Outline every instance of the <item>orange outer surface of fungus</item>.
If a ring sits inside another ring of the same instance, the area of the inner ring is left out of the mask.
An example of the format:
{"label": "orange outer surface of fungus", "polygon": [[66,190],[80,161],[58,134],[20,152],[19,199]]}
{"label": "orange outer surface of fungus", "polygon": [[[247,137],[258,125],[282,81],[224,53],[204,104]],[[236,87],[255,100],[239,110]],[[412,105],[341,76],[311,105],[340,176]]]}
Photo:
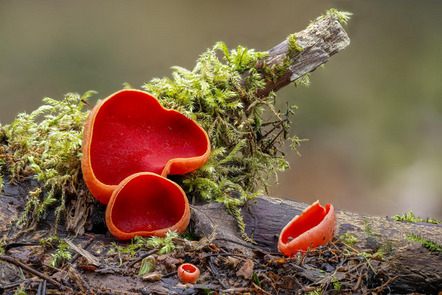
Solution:
{"label": "orange outer surface of fungus", "polygon": [[95,106],[91,111],[86,121],[83,136],[82,153],[82,170],[84,179],[93,196],[101,202],[107,204],[112,193],[121,181],[132,174],[140,172],[152,172],[165,177],[170,174],[182,174],[194,171],[206,162],[210,154],[210,143],[206,132],[194,121],[189,119],[179,112],[163,108],[156,98],[145,92],[137,90],[121,90],[111,95]]}
{"label": "orange outer surface of fungus", "polygon": [[185,263],[180,265],[177,272],[178,276],[182,283],[186,284],[187,283],[195,283],[199,277],[200,273],[200,272],[199,268],[192,264],[188,263]]}
{"label": "orange outer surface of fungus", "polygon": [[190,210],[188,201],[184,192],[180,186],[164,177],[154,173],[146,172],[140,172],[132,175],[123,180],[115,189],[109,201],[106,211],[106,224],[111,234],[120,239],[130,239],[136,236],[153,236],[164,237],[169,230],[179,233],[183,232],[189,224],[190,218]]}
{"label": "orange outer surface of fungus", "polygon": [[284,254],[288,256],[294,255],[299,251],[305,251],[310,248],[314,248],[318,246],[323,245],[333,238],[336,227],[336,217],[334,207],[330,204],[326,204],[325,208],[320,205],[318,200],[303,211],[301,215],[296,216],[283,228],[279,237],[278,246],[279,250]]}

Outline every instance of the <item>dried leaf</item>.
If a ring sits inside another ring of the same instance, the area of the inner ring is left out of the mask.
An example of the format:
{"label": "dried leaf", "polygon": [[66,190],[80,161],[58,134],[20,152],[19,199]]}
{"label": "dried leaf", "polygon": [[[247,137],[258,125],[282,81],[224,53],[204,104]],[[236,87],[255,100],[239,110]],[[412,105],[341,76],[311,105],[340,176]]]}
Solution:
{"label": "dried leaf", "polygon": [[236,269],[237,265],[239,264],[239,260],[238,259],[231,256],[227,256],[225,260],[225,264],[228,266],[232,267]]}
{"label": "dried leaf", "polygon": [[157,272],[150,272],[152,273],[147,273],[139,277],[142,279],[142,280],[152,282],[161,280],[161,273]]}
{"label": "dried leaf", "polygon": [[254,263],[252,259],[247,259],[243,265],[236,273],[237,276],[241,276],[245,278],[246,279],[251,279],[253,275],[253,273]]}

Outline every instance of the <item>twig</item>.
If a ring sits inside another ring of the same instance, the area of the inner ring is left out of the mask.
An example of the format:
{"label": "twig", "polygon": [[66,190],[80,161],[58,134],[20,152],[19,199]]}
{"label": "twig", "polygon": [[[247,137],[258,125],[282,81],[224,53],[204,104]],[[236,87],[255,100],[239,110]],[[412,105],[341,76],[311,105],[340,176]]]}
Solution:
{"label": "twig", "polygon": [[1,285],[0,283],[0,290],[5,290],[13,288],[18,286],[24,283],[32,282],[32,279],[25,279],[27,280],[23,280],[15,282],[9,284]]}
{"label": "twig", "polygon": [[221,278],[217,269],[213,264],[213,258],[214,257],[210,256],[208,262],[208,264],[209,268],[217,280],[219,281],[223,288],[228,288],[228,287],[222,278]]}
{"label": "twig", "polygon": [[37,295],[46,295],[47,281],[48,280],[42,280],[44,281],[40,282],[37,292]]}
{"label": "twig", "polygon": [[[82,255],[78,252],[76,252],[76,254],[71,258],[70,263],[72,264],[76,263],[74,262]],[[88,250],[86,249],[91,245],[94,240],[94,238],[91,238],[91,239],[87,241],[85,245],[83,247],[84,250]]]}
{"label": "twig", "polygon": [[162,275],[162,278],[167,278],[177,274],[179,272],[176,271],[175,271]]}
{"label": "twig", "polygon": [[266,291],[257,285],[258,284],[252,283],[253,287],[263,293],[268,295],[272,295],[272,294]]}
{"label": "twig", "polygon": [[[277,74],[273,69],[284,67],[286,62],[290,62],[286,70],[279,74],[276,79],[266,79],[266,85],[256,93],[256,97],[260,98],[268,96],[271,92],[275,92],[305,75],[313,71],[321,65],[327,62],[331,56],[341,51],[349,45],[350,41],[346,33],[340,24],[336,16],[332,15],[328,15],[303,31],[296,33],[296,43],[303,50],[293,52],[288,39],[270,49],[267,57],[257,63],[255,67],[262,76],[265,77],[266,71],[263,66]],[[251,73],[244,72],[240,84],[237,88],[245,87]]]}
{"label": "twig", "polygon": [[[86,250],[75,245],[71,240],[65,239],[65,241],[69,246],[72,250],[76,252],[76,254],[80,255],[86,259],[88,263],[92,265],[97,267],[100,266],[100,260],[96,257]],[[71,259],[74,261],[76,260]]]}
{"label": "twig", "polygon": [[151,255],[159,251],[159,248],[157,247],[153,249],[145,254],[144,254],[141,256],[140,256],[136,259],[130,263],[128,264],[127,268],[131,268],[132,267],[138,262],[142,260],[150,255]]}
{"label": "twig", "polygon": [[398,278],[398,275],[390,279],[382,285],[378,287],[373,290],[375,293],[379,293],[389,284],[393,281]]}
{"label": "twig", "polygon": [[0,256],[0,260],[13,264],[32,274],[37,276],[45,280],[46,280],[55,286],[63,290],[65,290],[69,289],[61,283],[42,273],[17,260],[9,256],[1,255]]}
{"label": "twig", "polygon": [[221,290],[220,293],[223,294],[229,294],[244,293],[248,292],[246,293],[253,294],[251,293],[256,292],[256,290],[255,288],[228,288],[230,289]]}

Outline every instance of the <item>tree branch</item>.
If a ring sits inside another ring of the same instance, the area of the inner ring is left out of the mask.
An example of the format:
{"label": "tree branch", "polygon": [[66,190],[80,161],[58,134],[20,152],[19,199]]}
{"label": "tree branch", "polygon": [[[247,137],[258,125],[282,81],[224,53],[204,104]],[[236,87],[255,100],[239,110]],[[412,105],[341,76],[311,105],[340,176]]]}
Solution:
{"label": "tree branch", "polygon": [[[303,50],[292,50],[288,38],[284,41],[270,49],[267,57],[256,65],[256,69],[262,73],[263,65],[267,68],[274,69],[275,74],[278,67],[283,67],[288,58],[290,63],[284,73],[275,79],[267,80],[266,87],[258,92],[258,97],[266,97],[271,91],[275,92],[314,70],[328,61],[330,57],[346,48],[350,43],[350,39],[338,20],[336,15],[332,14],[326,16],[304,30],[297,33],[293,36],[296,40],[297,45]],[[243,75],[243,84],[247,80],[248,72]]]}

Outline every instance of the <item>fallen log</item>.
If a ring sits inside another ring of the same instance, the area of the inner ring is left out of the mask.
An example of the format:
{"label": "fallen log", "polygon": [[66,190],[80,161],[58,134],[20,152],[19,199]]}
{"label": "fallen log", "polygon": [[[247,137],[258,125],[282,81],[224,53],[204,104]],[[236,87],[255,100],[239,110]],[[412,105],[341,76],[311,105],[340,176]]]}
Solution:
{"label": "fallen log", "polygon": [[[394,293],[407,293],[418,292],[429,294],[442,290],[442,258],[439,251],[431,252],[420,243],[409,238],[410,235],[418,235],[423,240],[428,240],[440,245],[442,244],[442,224],[401,222],[387,217],[371,216],[337,210],[338,229],[336,239],[345,234],[353,236],[357,240],[352,247],[357,252],[382,253],[382,259],[377,267],[392,277],[398,277],[388,285]],[[233,249],[238,248],[245,252],[258,248],[270,252],[277,252],[278,236],[284,226],[295,216],[300,214],[308,205],[292,200],[261,196],[242,210],[246,227],[246,233],[254,239],[257,245],[245,244],[241,237],[235,218],[226,212],[223,205],[215,203],[193,207],[192,230],[199,236],[208,236],[216,228],[216,240],[226,247]]]}
{"label": "fallen log", "polygon": [[[355,238],[351,246],[347,244],[349,251],[354,251],[359,257],[369,257],[370,265],[373,269],[371,280],[379,286],[388,278],[396,278],[387,285],[391,292],[405,294],[415,292],[427,294],[435,294],[442,289],[442,258],[439,250],[432,252],[425,248],[422,243],[411,240],[410,235],[417,235],[423,240],[429,240],[442,245],[442,224],[401,222],[387,217],[371,216],[337,210],[338,228],[335,237],[334,243],[345,242],[343,235]],[[243,240],[235,218],[226,212],[224,205],[215,203],[192,206],[191,224],[188,230],[200,238],[208,237],[215,233],[213,244],[229,253],[241,253],[252,258],[259,252],[279,256],[277,246],[278,236],[282,228],[296,215],[300,214],[308,205],[292,200],[261,196],[250,202],[242,210],[246,227],[246,232],[257,244],[248,243]],[[39,240],[51,236],[54,231],[50,216],[35,229],[16,236],[20,230],[15,227],[15,221],[19,218],[21,210],[25,203],[26,190],[20,188],[32,186],[29,181],[20,185],[6,184],[0,197],[0,235],[5,243],[3,247],[7,254],[20,258],[29,254],[29,250],[22,251],[30,247],[39,247]],[[90,232],[76,238],[60,226],[57,231],[62,238],[70,236],[80,245],[90,244],[88,250],[102,262],[112,245],[112,243],[120,242],[106,233]],[[90,284],[96,287],[112,289],[111,283],[120,275],[116,270],[108,271],[104,270],[86,274]],[[121,291],[129,285],[134,285],[144,289],[138,278],[125,276],[117,280],[122,282]],[[155,285],[158,290],[171,290],[172,286],[166,286],[171,280]],[[384,274],[383,279],[376,281],[375,277],[380,273]],[[320,276],[321,272],[314,272],[310,276]],[[93,235],[93,242],[89,240]]]}

